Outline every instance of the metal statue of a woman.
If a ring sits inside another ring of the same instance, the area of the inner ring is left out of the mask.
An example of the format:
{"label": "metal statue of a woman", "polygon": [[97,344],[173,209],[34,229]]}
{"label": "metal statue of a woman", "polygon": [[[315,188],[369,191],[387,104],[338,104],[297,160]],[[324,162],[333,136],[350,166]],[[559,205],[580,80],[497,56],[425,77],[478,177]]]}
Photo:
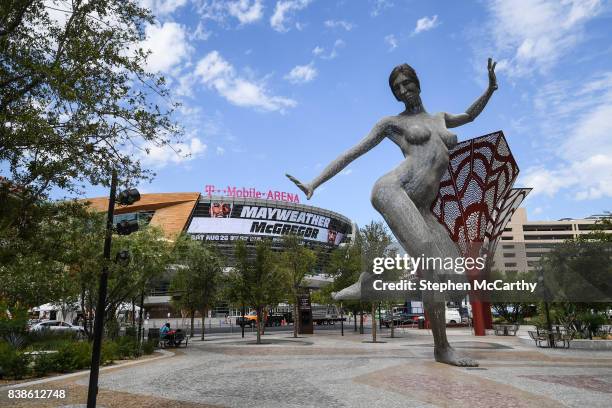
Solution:
{"label": "metal statue of a woman", "polygon": [[[414,69],[405,63],[395,67],[389,76],[389,84],[396,99],[404,103],[406,109],[398,115],[386,117],[379,121],[365,138],[334,160],[311,183],[302,183],[291,175],[287,175],[310,199],[316,188],[337,174],[353,161],[376,146],[387,137],[400,148],[405,158],[401,164],[376,182],[372,190],[371,201],[375,209],[382,215],[396,238],[409,255],[415,256],[459,258],[459,252],[456,244],[451,240],[447,231],[432,214],[431,207],[438,193],[440,180],[449,163],[449,150],[457,144],[457,135],[447,130],[471,122],[481,113],[497,86],[496,76],[494,71],[496,63],[488,58],[489,85],[485,93],[468,108],[465,113],[457,114],[442,113],[430,114],[424,109],[420,96],[420,83]],[[477,362],[458,353],[448,344],[445,328],[445,303],[424,297],[424,305],[433,333],[435,346],[434,353],[436,361],[459,366],[478,366]],[[429,271],[425,278],[436,280],[440,271]]]}

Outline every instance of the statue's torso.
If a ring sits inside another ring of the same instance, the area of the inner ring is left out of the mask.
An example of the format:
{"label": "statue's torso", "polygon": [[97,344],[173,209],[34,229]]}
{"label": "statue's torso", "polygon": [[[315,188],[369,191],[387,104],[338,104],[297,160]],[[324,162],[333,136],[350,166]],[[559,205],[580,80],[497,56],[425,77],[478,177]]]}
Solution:
{"label": "statue's torso", "polygon": [[405,187],[414,200],[426,206],[433,202],[437,193],[440,179],[447,168],[449,157],[449,150],[457,144],[457,136],[449,131],[446,127],[443,113],[432,115],[424,112],[419,114],[409,115],[398,115],[388,119],[386,135],[401,149],[406,159],[400,166],[402,182]]}

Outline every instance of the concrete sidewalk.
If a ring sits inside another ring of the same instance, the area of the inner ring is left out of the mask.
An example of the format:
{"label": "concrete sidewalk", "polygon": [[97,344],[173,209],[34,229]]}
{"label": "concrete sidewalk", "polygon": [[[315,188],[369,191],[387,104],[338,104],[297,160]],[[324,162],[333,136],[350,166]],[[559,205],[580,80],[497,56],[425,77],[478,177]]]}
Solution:
{"label": "concrete sidewalk", "polygon": [[[449,329],[449,340],[456,348],[480,362],[479,368],[457,368],[433,362],[432,338],[425,330],[407,329],[398,332],[398,337],[391,339],[387,330],[378,338],[385,343],[365,343],[372,337],[347,330],[343,338],[335,331],[323,331],[315,335],[294,339],[288,332],[263,335],[264,345],[254,345],[255,337],[248,333],[244,340],[238,335],[220,334],[208,337],[207,341],[194,341],[174,357],[103,373],[100,378],[100,405],[107,407],[173,406],[198,407],[214,406],[259,408],[304,407],[500,407],[609,407],[612,396],[612,352],[597,352],[585,350],[540,349],[520,343],[517,338],[495,336],[473,337],[468,329]],[[43,388],[65,387],[69,395],[65,401],[10,401],[14,407],[53,407],[84,402],[82,390],[86,390],[87,378],[68,382],[46,383]]]}

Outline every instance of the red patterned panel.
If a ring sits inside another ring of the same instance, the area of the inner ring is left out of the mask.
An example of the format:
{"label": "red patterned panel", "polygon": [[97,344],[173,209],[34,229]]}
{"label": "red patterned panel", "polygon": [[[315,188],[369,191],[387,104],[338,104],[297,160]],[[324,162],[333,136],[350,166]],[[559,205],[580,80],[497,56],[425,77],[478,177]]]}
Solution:
{"label": "red patterned panel", "polygon": [[463,254],[466,254],[470,243],[480,243],[491,238],[491,233],[501,225],[501,230],[509,218],[505,221],[497,218],[503,213],[499,210],[505,207],[505,202],[519,171],[502,131],[493,133],[459,143],[449,153],[449,161],[448,170],[441,179],[438,197],[432,205],[431,210],[441,224],[447,228],[452,240],[456,242]]}
{"label": "red patterned panel", "polygon": [[510,220],[513,214],[533,188],[512,188],[496,209],[493,218],[496,221],[487,225],[487,229],[485,233],[485,240],[487,243],[487,253],[491,255],[494,253],[500,237],[505,227]]}

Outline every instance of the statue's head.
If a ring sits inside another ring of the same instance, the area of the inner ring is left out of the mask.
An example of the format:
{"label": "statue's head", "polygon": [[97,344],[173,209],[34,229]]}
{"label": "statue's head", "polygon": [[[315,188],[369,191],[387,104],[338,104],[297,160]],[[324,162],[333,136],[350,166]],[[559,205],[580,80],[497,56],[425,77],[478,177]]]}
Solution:
{"label": "statue's head", "polygon": [[[405,101],[406,97],[411,98],[420,94],[420,82],[414,69],[409,64],[402,64],[395,67],[392,71],[389,78],[389,85],[395,97],[398,101]],[[410,95],[404,95],[404,93],[408,93]]]}

